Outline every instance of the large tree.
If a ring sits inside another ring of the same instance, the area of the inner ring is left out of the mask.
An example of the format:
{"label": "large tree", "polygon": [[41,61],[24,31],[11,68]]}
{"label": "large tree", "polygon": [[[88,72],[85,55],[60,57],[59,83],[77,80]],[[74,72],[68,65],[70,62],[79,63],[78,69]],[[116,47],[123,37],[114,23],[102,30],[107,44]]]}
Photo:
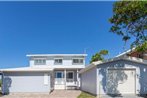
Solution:
{"label": "large tree", "polygon": [[108,50],[102,50],[98,52],[92,56],[90,63],[97,61],[102,61],[106,58],[103,57],[108,54]]}
{"label": "large tree", "polygon": [[147,42],[147,1],[118,1],[114,3],[113,8],[113,15],[109,20],[112,25],[110,31],[121,36],[122,36],[122,40],[126,42],[130,39],[133,39],[134,41],[131,46],[136,47],[136,46],[140,46],[144,43]]}

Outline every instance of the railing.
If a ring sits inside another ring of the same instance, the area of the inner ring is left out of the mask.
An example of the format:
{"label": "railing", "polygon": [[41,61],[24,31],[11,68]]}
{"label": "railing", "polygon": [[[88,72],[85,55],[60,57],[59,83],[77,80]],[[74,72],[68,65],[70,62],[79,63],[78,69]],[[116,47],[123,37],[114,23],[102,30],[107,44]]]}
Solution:
{"label": "railing", "polygon": [[65,84],[65,79],[63,78],[55,78],[55,84],[63,85],[66,84],[66,86],[78,86],[78,82],[73,80],[74,79],[67,79]]}
{"label": "railing", "polygon": [[77,81],[74,81],[70,82],[66,82],[66,86],[78,86],[78,82]]}
{"label": "railing", "polygon": [[55,78],[55,84],[65,84],[65,79],[63,78]]}

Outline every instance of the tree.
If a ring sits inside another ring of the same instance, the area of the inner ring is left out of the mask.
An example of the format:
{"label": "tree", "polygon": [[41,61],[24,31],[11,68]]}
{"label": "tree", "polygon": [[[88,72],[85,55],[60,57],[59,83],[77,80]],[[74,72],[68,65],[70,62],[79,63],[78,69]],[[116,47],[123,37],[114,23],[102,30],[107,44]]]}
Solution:
{"label": "tree", "polygon": [[142,46],[142,45],[146,40],[147,42],[147,1],[118,1],[114,3],[113,8],[113,15],[109,20],[112,25],[110,29],[110,31],[118,35],[122,36],[122,40],[126,42],[130,39],[134,39],[134,41],[131,46],[135,47],[138,46]]}
{"label": "tree", "polygon": [[98,52],[92,56],[90,63],[97,61],[102,61],[106,58],[103,57],[108,54],[108,50],[100,50],[102,51]]}
{"label": "tree", "polygon": [[139,52],[140,54],[140,58],[144,58],[144,53],[147,52],[147,41],[144,42],[144,43],[138,46],[137,46],[135,50]]}

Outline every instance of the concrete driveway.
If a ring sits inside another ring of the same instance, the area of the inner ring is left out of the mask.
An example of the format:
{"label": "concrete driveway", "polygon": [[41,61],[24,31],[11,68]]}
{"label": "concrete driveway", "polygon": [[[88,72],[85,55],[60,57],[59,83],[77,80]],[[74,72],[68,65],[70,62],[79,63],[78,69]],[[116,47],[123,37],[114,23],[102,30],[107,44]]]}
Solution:
{"label": "concrete driveway", "polygon": [[104,96],[99,96],[101,97],[98,96],[97,98],[147,98],[147,96],[143,96],[143,97],[135,95],[128,95],[116,96],[110,96],[106,95]]}
{"label": "concrete driveway", "polygon": [[2,98],[77,98],[78,95],[80,95],[81,91],[77,90],[54,90],[53,92],[49,94],[45,93],[15,93],[7,95],[2,96]]}

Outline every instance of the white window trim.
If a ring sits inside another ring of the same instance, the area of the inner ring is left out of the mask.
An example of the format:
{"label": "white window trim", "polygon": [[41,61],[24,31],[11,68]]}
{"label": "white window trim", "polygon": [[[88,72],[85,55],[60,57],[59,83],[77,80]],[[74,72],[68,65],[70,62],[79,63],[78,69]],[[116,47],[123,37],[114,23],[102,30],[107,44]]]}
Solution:
{"label": "white window trim", "polygon": [[[72,64],[75,65],[81,64],[85,64],[85,59],[83,58],[72,58]],[[75,63],[74,64],[73,59],[82,59],[83,61],[83,63]]]}
{"label": "white window trim", "polygon": [[[46,65],[46,59],[41,59],[37,58],[35,59],[34,60],[34,65],[42,65]],[[35,60],[45,60],[45,64],[38,64],[40,63],[36,64],[36,61]]]}
{"label": "white window trim", "polygon": [[[72,80],[74,80],[74,71],[67,71],[67,73],[65,74],[72,73],[73,73],[73,77]],[[69,79],[67,76],[66,74],[66,78]]]}
{"label": "white window trim", "polygon": [[[62,65],[63,63],[63,58],[54,58],[54,65],[58,65]],[[58,63],[56,64],[55,61],[57,59],[62,59],[62,63]]]}

